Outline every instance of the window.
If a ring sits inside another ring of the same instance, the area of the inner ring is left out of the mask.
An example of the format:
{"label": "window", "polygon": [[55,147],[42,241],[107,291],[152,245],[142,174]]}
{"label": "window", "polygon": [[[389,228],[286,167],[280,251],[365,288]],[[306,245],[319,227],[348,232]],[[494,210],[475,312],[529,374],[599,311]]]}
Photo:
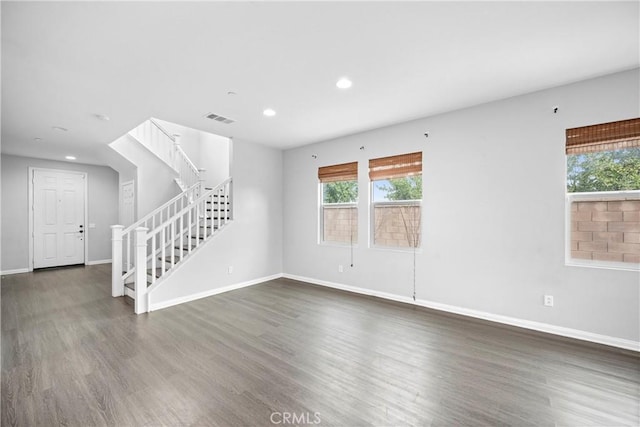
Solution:
{"label": "window", "polygon": [[357,203],[358,197],[357,162],[321,167],[318,172],[321,190],[321,206],[320,219],[321,241],[352,244],[357,243]]}
{"label": "window", "polygon": [[421,240],[422,166],[422,152],[406,154],[369,160],[369,177],[371,182],[372,218],[371,222],[372,230],[372,242],[374,246],[405,248],[416,248],[420,246]]}
{"label": "window", "polygon": [[571,129],[566,130],[567,178],[567,214],[568,218],[567,259],[570,264],[620,267],[637,269],[640,264],[640,118]]}

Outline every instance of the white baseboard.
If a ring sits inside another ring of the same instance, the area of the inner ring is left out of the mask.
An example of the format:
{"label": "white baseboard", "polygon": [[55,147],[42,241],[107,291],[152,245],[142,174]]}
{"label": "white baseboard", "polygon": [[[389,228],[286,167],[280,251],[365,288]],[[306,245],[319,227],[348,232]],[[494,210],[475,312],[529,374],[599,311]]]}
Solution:
{"label": "white baseboard", "polygon": [[[16,269],[0,271],[0,275],[8,275],[24,273],[31,271],[27,268],[19,268],[21,269]],[[112,262],[112,260],[110,259],[104,259],[102,260],[87,261],[84,265],[92,265],[107,264]]]}
{"label": "white baseboard", "polygon": [[173,299],[153,304],[149,303],[149,311],[154,311],[185,303],[215,295],[262,283],[283,277],[284,276],[280,273],[273,275],[259,278],[210,290]]}
{"label": "white baseboard", "polygon": [[521,319],[445,304],[419,299],[415,301],[409,297],[331,282],[300,276],[283,273],[282,277],[308,283],[337,289],[415,305],[442,311],[528,329],[576,339],[634,351],[640,352],[640,342],[614,337],[538,322]]}
{"label": "white baseboard", "polygon": [[101,260],[98,260],[88,261],[84,264],[88,265],[92,265],[107,264],[111,263],[113,261],[110,259],[105,259]]}
{"label": "white baseboard", "polygon": [[25,273],[29,272],[29,269],[27,268],[19,268],[21,269],[16,269],[0,271],[0,275],[9,275],[16,274]]}

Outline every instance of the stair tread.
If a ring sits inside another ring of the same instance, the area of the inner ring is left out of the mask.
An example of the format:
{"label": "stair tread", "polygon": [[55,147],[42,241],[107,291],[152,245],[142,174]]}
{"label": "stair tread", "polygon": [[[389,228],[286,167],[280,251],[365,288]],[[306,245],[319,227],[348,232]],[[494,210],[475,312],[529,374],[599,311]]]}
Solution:
{"label": "stair tread", "polygon": [[[205,187],[205,190],[209,191],[214,189],[210,187]],[[213,197],[219,197],[219,195],[218,194],[214,194]],[[228,194],[220,197],[224,197],[228,198],[229,196]]]}
{"label": "stair tread", "polygon": [[[125,287],[132,290],[133,291],[135,291],[135,283],[127,283],[126,282]],[[147,282],[147,286],[148,286],[152,285],[152,282],[148,281]]]}
{"label": "stair tread", "polygon": [[[162,268],[160,267],[156,267],[155,272],[155,277],[158,278],[162,275]],[[153,274],[153,270],[149,268],[147,270],[147,275],[151,275]],[[165,272],[169,269],[165,268]]]}

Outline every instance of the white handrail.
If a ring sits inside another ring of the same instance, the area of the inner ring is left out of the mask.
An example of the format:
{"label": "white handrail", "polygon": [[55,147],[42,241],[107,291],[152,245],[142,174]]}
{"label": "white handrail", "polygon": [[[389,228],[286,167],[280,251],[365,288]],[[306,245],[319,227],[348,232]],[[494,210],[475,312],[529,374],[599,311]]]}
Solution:
{"label": "white handrail", "polygon": [[[148,224],[149,220],[156,216],[161,212],[165,212],[168,214],[170,210],[175,210],[178,204],[182,204],[183,200],[192,201],[199,197],[202,190],[200,183],[198,182],[189,187],[189,188],[176,196],[164,204],[148,214],[138,221],[124,229],[123,233],[130,232],[136,228],[142,226],[150,229],[154,229],[154,224]],[[171,215],[165,215],[167,218]]]}

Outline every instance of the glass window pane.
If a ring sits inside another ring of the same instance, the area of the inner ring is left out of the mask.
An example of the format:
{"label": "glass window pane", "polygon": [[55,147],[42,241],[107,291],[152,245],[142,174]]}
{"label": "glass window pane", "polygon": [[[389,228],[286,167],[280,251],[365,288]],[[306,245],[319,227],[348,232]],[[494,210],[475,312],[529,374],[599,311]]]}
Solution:
{"label": "glass window pane", "polygon": [[357,213],[358,185],[357,181],[337,181],[322,183],[322,241],[327,242],[333,242],[349,244],[353,244],[357,243],[358,217]]}
{"label": "glass window pane", "polygon": [[422,175],[415,175],[401,178],[389,179],[373,181],[373,202],[386,201],[415,200],[422,200]]}
{"label": "glass window pane", "polygon": [[640,200],[631,200],[623,198],[607,197],[607,200],[581,200],[572,202],[570,208],[571,228],[570,232],[571,258],[576,259],[633,263],[640,263],[640,230],[638,226],[640,218]]}
{"label": "glass window pane", "polygon": [[358,228],[357,217],[357,209],[355,206],[335,207],[325,206],[323,209],[323,241],[327,242],[352,243],[357,243]]}
{"label": "glass window pane", "polygon": [[636,190],[640,189],[640,148],[630,148],[601,152],[567,155],[567,189],[568,193],[581,192]]}
{"label": "glass window pane", "polygon": [[398,247],[411,248],[420,246],[421,226],[421,206],[416,204],[396,205],[382,205],[374,205],[374,245],[392,247]]}
{"label": "glass window pane", "polygon": [[322,183],[323,191],[323,204],[340,203],[353,203],[357,202],[358,194],[358,188],[357,181],[338,181],[336,182]]}

